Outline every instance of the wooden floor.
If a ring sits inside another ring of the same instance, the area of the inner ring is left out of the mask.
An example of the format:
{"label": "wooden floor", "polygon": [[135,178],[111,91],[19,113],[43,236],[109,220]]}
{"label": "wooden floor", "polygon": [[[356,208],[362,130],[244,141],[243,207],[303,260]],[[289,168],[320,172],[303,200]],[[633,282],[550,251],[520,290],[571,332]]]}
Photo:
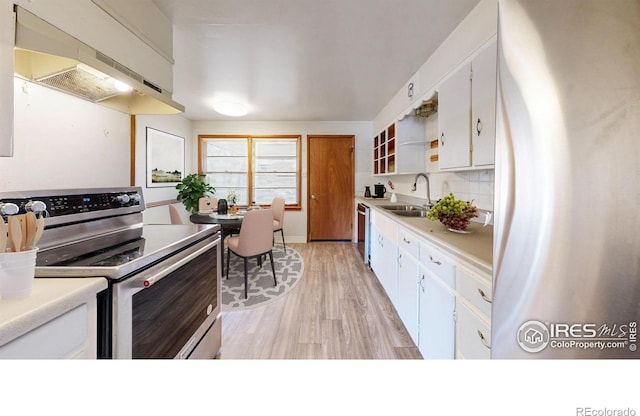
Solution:
{"label": "wooden floor", "polygon": [[222,347],[218,358],[225,359],[421,359],[420,354],[374,274],[363,264],[355,244],[346,242],[315,242],[306,244],[289,244],[304,257],[304,276],[296,286],[279,299],[263,306],[247,310],[223,312],[222,325]]}

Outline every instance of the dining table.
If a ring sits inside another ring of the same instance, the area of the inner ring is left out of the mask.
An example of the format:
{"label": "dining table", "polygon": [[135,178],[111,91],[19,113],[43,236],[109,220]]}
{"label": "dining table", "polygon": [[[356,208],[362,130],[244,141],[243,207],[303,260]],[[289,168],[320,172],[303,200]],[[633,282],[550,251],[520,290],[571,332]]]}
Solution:
{"label": "dining table", "polygon": [[225,238],[230,235],[235,234],[239,234],[244,216],[244,212],[240,212],[237,214],[218,214],[215,212],[196,212],[198,213],[191,214],[189,218],[192,223],[201,224],[219,224],[221,227],[221,254],[222,268],[224,273],[225,262]]}

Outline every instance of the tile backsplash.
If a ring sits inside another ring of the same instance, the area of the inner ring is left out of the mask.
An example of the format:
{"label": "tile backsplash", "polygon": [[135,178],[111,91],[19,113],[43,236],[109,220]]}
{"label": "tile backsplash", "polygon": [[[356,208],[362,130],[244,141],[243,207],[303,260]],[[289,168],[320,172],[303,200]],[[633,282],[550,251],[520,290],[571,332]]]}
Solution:
{"label": "tile backsplash", "polygon": [[[493,211],[495,175],[492,169],[458,172],[436,172],[428,173],[430,186],[430,196],[433,203],[451,192],[459,199],[473,202],[480,210]],[[416,191],[411,190],[416,175],[397,175],[384,177],[374,177],[375,183],[381,183],[387,186],[389,197],[391,191],[387,185],[389,179],[394,185],[395,191],[399,196],[404,195],[413,198],[427,199],[426,179],[420,177],[416,184]]]}

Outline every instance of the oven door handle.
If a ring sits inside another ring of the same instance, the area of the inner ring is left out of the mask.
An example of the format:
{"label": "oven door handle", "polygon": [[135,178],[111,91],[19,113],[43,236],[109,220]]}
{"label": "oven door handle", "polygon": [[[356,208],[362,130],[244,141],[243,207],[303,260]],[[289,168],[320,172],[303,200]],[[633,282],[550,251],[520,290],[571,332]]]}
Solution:
{"label": "oven door handle", "polygon": [[177,262],[166,268],[165,268],[157,273],[141,278],[142,283],[142,288],[147,288],[149,287],[185,264],[189,262],[220,243],[221,240],[219,236],[216,240],[210,243],[185,257],[181,259]]}

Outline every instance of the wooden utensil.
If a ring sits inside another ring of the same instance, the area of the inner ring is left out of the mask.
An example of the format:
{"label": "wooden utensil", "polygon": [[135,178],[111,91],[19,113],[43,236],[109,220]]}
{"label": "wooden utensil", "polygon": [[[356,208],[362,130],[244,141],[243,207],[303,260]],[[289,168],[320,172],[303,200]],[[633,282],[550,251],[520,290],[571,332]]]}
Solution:
{"label": "wooden utensil", "polygon": [[37,245],[41,237],[45,227],[45,221],[43,216],[38,216],[36,220],[36,231],[35,231],[33,240],[32,244],[32,248],[38,247],[37,246]]}
{"label": "wooden utensil", "polygon": [[23,214],[15,216],[17,217],[20,224],[21,230],[21,240],[20,251],[26,251],[27,249],[27,242],[28,244],[27,235],[27,231],[26,216]]}
{"label": "wooden utensil", "polygon": [[8,225],[9,227],[8,236],[11,249],[14,253],[20,251],[22,244],[22,227],[20,221],[17,216],[8,216]]}
{"label": "wooden utensil", "polygon": [[33,241],[36,232],[37,226],[37,220],[34,212],[27,212],[25,216],[26,229],[26,233],[24,234],[23,243],[24,250],[30,250],[34,248]]}
{"label": "wooden utensil", "polygon": [[8,229],[7,225],[4,221],[4,219],[0,217],[0,253],[5,253],[6,251],[7,241],[8,235]]}

